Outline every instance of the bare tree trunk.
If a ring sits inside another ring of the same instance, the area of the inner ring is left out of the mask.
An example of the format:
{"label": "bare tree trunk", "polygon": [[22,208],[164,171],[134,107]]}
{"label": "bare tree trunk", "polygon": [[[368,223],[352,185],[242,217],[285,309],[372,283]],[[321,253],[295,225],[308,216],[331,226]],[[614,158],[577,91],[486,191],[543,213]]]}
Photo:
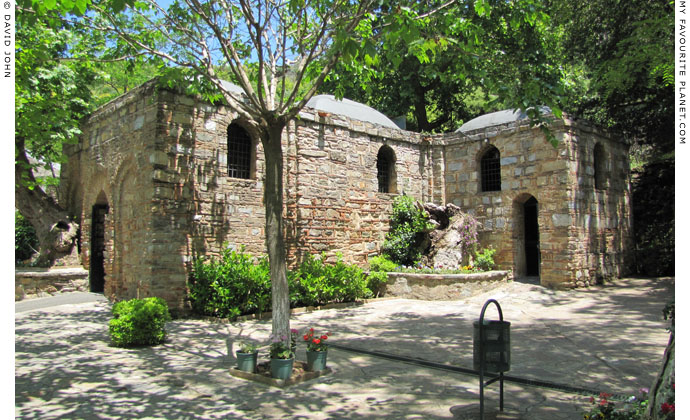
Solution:
{"label": "bare tree trunk", "polygon": [[34,263],[40,266],[50,265],[57,259],[70,254],[74,247],[78,235],[79,225],[71,220],[67,212],[63,209],[37,185],[24,146],[23,139],[15,139],[16,150],[15,173],[15,206],[27,220],[31,223],[35,230],[39,241],[39,254]]}
{"label": "bare tree trunk", "polygon": [[289,344],[289,319],[290,315],[289,300],[289,294],[286,271],[286,255],[283,228],[283,160],[281,141],[282,133],[285,123],[280,121],[269,124],[268,133],[262,139],[264,150],[266,166],[266,174],[264,184],[264,197],[266,213],[266,241],[269,259],[272,290],[272,334],[277,338],[283,337],[283,341]]}

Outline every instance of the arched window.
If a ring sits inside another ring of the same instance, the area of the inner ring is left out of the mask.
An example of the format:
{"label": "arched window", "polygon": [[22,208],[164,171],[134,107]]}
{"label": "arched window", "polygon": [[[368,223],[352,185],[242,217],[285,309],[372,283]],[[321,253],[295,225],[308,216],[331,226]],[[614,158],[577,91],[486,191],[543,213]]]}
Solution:
{"label": "arched window", "polygon": [[482,156],[480,161],[481,179],[481,192],[496,191],[501,191],[500,153],[499,150],[495,147],[491,146]]}
{"label": "arched window", "polygon": [[228,175],[234,178],[249,179],[250,175],[252,154],[251,152],[252,146],[252,140],[248,133],[244,128],[234,122],[228,128],[227,138],[228,144]]}
{"label": "arched window", "polygon": [[395,169],[395,155],[392,149],[388,146],[381,146],[377,155],[377,165],[378,192],[387,193],[395,193],[396,182]]}
{"label": "arched window", "polygon": [[607,188],[608,178],[606,168],[606,157],[604,147],[599,143],[597,143],[594,148],[593,155],[594,165],[594,181],[596,189],[603,189]]}

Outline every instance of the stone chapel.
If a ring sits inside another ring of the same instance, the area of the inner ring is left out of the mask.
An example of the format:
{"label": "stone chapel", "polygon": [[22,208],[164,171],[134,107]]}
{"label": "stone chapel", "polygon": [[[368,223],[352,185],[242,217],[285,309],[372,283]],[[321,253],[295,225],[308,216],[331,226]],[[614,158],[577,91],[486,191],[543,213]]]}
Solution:
{"label": "stone chapel", "polygon": [[[554,148],[540,128],[530,126],[529,119],[521,112],[499,111],[470,120],[453,133],[429,135],[405,131],[376,110],[355,102],[322,95],[314,97],[283,133],[285,202],[284,221],[289,262],[306,253],[341,252],[346,262],[365,265],[367,257],[378,254],[386,233],[393,197],[404,193],[421,202],[452,203],[476,217],[481,224],[480,244],[497,248],[495,259],[500,269],[512,270],[514,277],[538,276],[541,284],[550,287],[577,287],[625,274],[632,249],[632,220],[628,142],[598,127],[566,117],[550,119],[549,130],[559,142]],[[259,140],[229,108],[160,88],[154,79],[102,106],[84,121],[79,143],[64,148],[68,159],[61,172],[66,207],[81,226],[80,253],[83,265],[90,271],[90,288],[114,299],[161,296],[173,307],[184,307],[189,263],[195,255],[216,254],[225,245],[244,248],[255,255],[264,253],[263,154]]]}

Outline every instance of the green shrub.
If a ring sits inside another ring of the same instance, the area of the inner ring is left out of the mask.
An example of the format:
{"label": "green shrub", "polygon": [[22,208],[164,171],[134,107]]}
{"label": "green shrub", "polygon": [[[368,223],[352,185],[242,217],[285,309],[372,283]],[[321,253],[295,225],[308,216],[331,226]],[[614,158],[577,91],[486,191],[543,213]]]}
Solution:
{"label": "green shrub", "polygon": [[30,259],[36,251],[38,247],[38,239],[34,227],[23,217],[19,211],[15,211],[15,262],[21,262]]}
{"label": "green shrub", "polygon": [[375,272],[393,272],[399,268],[399,264],[396,263],[387,258],[385,255],[378,255],[380,256],[375,256],[368,259],[370,271]]}
{"label": "green shrub", "polygon": [[386,283],[388,279],[387,272],[379,271],[370,271],[367,277],[367,287],[371,292],[373,297],[378,297],[382,292],[383,287]]}
{"label": "green shrub", "polygon": [[634,238],[635,268],[638,273],[651,276],[673,276],[675,271],[675,161],[673,157],[646,164],[642,170],[633,172],[632,181],[632,205]]}
{"label": "green shrub", "polygon": [[[222,253],[221,258],[196,258],[193,262],[192,271],[188,284],[190,301],[193,311],[200,314],[231,319],[240,315],[268,311],[271,304],[271,287],[269,263],[266,257],[256,260],[248,254],[227,250]],[[339,254],[335,264],[325,264],[325,254],[319,258],[309,254],[296,270],[288,271],[287,276],[291,307],[306,306],[317,306],[332,302],[347,302],[371,296],[371,292],[367,287],[367,280],[363,271],[357,266],[345,264]]]}
{"label": "green shrub", "polygon": [[219,259],[200,257],[193,260],[192,271],[188,284],[190,301],[192,308],[196,313],[206,315],[233,319],[240,315],[260,312],[264,312],[270,308],[271,297],[270,269],[267,257],[256,260],[250,255],[225,248]]}
{"label": "green shrub", "polygon": [[424,234],[434,227],[429,221],[429,216],[425,211],[417,206],[412,198],[408,196],[403,195],[395,198],[390,221],[390,230],[386,236],[385,242],[382,247],[383,253],[389,257],[392,261],[400,265],[413,265],[418,262],[421,257],[421,251],[420,247],[424,238]]}
{"label": "green shrub", "polygon": [[114,303],[112,311],[114,317],[109,324],[109,331],[112,344],[118,347],[125,347],[141,345],[154,345],[162,343],[166,336],[165,323],[171,319],[166,302],[158,297],[151,297],[142,299],[133,299]]}
{"label": "green shrub", "polygon": [[332,302],[341,302],[354,301],[371,295],[371,291],[367,287],[367,283],[364,272],[358,266],[345,264],[342,260],[342,256],[338,255],[336,264],[325,264],[325,253],[319,258],[309,254],[295,271],[291,273],[289,286],[293,291],[291,295],[291,302],[296,306],[317,306]]}
{"label": "green shrub", "polygon": [[474,266],[483,271],[489,271],[495,269],[495,263],[493,258],[495,253],[496,253],[496,249],[489,247],[490,248],[485,248],[479,251],[475,252],[475,257]]}

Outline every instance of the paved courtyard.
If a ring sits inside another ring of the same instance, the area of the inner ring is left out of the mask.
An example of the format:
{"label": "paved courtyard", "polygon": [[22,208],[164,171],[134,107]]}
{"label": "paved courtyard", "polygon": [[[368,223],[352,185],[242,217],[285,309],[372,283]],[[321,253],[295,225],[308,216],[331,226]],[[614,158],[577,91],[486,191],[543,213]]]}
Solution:
{"label": "paved courtyard", "polygon": [[[479,385],[477,377],[330,348],[328,362],[334,373],[283,390],[231,377],[228,372],[234,365],[234,357],[228,353],[240,336],[266,344],[270,330],[270,321],[249,321],[227,324],[195,319],[177,320],[168,323],[169,341],[154,348],[122,349],[110,347],[107,330],[111,304],[101,301],[36,308],[15,314],[15,417],[23,419],[293,419],[347,419],[360,418],[413,419],[475,419]],[[662,314],[663,305],[674,296],[674,279],[622,279],[608,285],[573,291],[556,291],[520,282],[505,283],[488,292],[453,301],[380,300],[357,306],[293,314],[291,327],[331,331],[333,344],[426,360],[467,368],[472,368],[472,325],[487,298],[499,300],[506,320],[511,322],[512,376],[623,395],[633,395],[641,388],[650,387],[657,373],[668,337]],[[581,419],[581,412],[588,407],[588,395],[535,386],[506,382],[504,418],[537,419]],[[496,418],[497,385],[486,388],[488,418]],[[496,318],[495,306],[488,307],[487,318]],[[304,359],[304,346],[298,347],[298,358]]]}

